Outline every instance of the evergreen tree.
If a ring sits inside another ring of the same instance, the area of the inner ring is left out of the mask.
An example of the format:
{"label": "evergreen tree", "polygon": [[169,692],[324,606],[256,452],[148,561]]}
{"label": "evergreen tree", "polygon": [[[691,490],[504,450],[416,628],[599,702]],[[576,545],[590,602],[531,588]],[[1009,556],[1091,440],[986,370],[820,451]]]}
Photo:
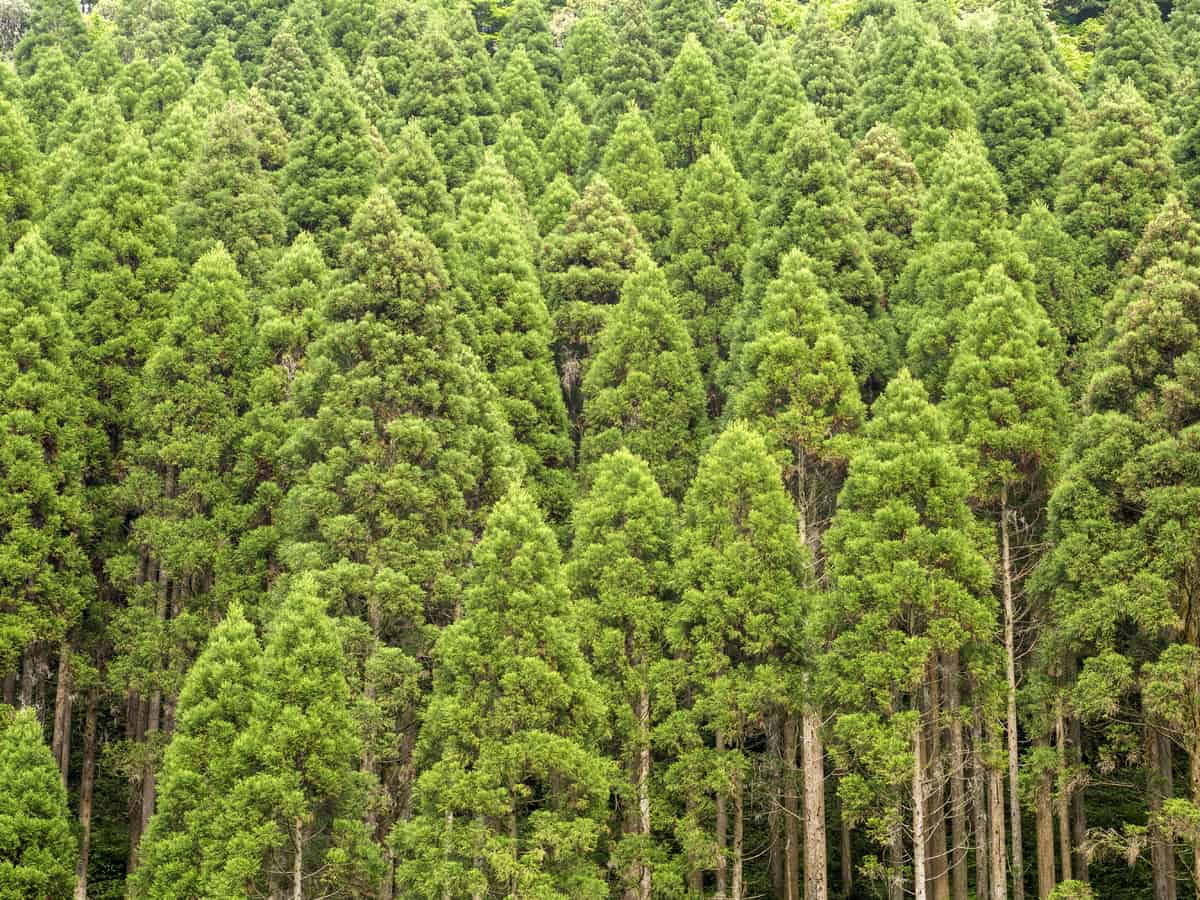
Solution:
{"label": "evergreen tree", "polygon": [[922,48],[937,41],[935,30],[922,19],[910,3],[886,4],[888,14],[868,17],[856,45],[859,51],[861,86],[858,131],[865,132],[879,124],[897,125],[894,118],[909,97],[904,85],[915,67]]}
{"label": "evergreen tree", "polygon": [[650,18],[661,58],[668,63],[678,57],[689,36],[695,36],[706,48],[714,43],[719,30],[717,9],[713,0],[653,0],[650,10]]}
{"label": "evergreen tree", "polygon": [[24,82],[24,109],[41,146],[45,149],[54,125],[64,114],[76,97],[82,93],[83,87],[74,68],[60,48],[55,45],[39,50],[34,58],[36,68]]}
{"label": "evergreen tree", "polygon": [[369,124],[379,130],[388,118],[388,112],[391,108],[392,98],[387,94],[379,64],[373,54],[368,53],[363,56],[354,74],[353,85],[357,102],[362,108]]}
{"label": "evergreen tree", "polygon": [[925,187],[920,175],[903,147],[897,134],[886,125],[876,125],[853,148],[847,167],[850,190],[866,231],[869,255],[887,297],[911,256],[914,246],[913,228],[918,216]]}
{"label": "evergreen tree", "polygon": [[711,58],[694,34],[689,34],[675,60],[659,87],[654,109],[655,130],[664,147],[665,154],[670,165],[676,168],[688,168],[714,144],[730,147],[731,127],[727,93],[719,80]]}
{"label": "evergreen tree", "polygon": [[1075,239],[1082,271],[1086,272],[1087,288],[1098,297],[1108,297],[1122,263],[1132,251],[1144,227],[1163,200],[1174,175],[1163,135],[1149,106],[1133,86],[1123,85],[1106,88],[1087,122],[1083,136],[1064,164],[1055,206],[1069,235]]}
{"label": "evergreen tree", "polygon": [[729,357],[723,328],[739,304],[741,293],[740,278],[747,252],[752,212],[744,181],[739,176],[728,153],[718,146],[691,165],[674,209],[668,241],[666,273],[684,322],[691,334],[696,358],[705,386],[709,416],[716,420],[723,406],[720,370]]}
{"label": "evergreen tree", "polygon": [[565,573],[578,607],[577,620],[581,629],[580,641],[591,664],[608,713],[609,731],[608,754],[618,762],[625,776],[614,788],[623,817],[613,830],[621,833],[611,847],[611,858],[621,862],[617,883],[626,891],[640,890],[639,898],[648,896],[660,856],[652,842],[665,823],[654,812],[658,800],[653,758],[652,729],[663,716],[658,707],[659,677],[666,655],[666,627],[670,613],[670,549],[674,511],[671,501],[664,497],[645,461],[625,450],[619,450],[595,462],[590,471],[591,491],[577,503],[573,516],[574,534],[572,556]]}
{"label": "evergreen tree", "polygon": [[619,15],[620,28],[596,89],[603,92],[596,113],[596,124],[606,140],[622,114],[633,104],[643,110],[651,109],[655,95],[657,83],[662,75],[664,66],[643,0],[625,0],[615,10]]}
{"label": "evergreen tree", "polygon": [[816,5],[810,5],[800,26],[802,38],[795,43],[793,49],[793,63],[806,97],[820,115],[828,120],[840,136],[847,139],[852,137],[858,113],[856,96],[858,89],[849,47],[841,34],[832,28],[823,9]]}
{"label": "evergreen tree", "polygon": [[1100,322],[1100,305],[1085,289],[1074,240],[1066,233],[1059,218],[1040,202],[1035,202],[1022,217],[1016,231],[1016,236],[1032,267],[1035,295],[1039,303],[1070,348],[1083,344],[1096,332]]}
{"label": "evergreen tree", "polygon": [[518,488],[498,504],[476,549],[460,620],[443,631],[437,646],[438,671],[432,698],[422,726],[418,753],[424,764],[414,797],[415,817],[393,832],[401,857],[396,883],[405,896],[436,898],[448,891],[458,895],[501,893],[548,898],[603,898],[609,894],[594,853],[602,837],[613,771],[596,750],[596,738],[604,713],[602,697],[572,631],[570,601],[553,532],[544,524],[532,499]]}
{"label": "evergreen tree", "polygon": [[1178,132],[1175,137],[1172,154],[1184,195],[1192,208],[1200,210],[1200,77],[1183,79],[1177,104],[1177,114]]}
{"label": "evergreen tree", "polygon": [[374,186],[380,164],[377,151],[368,137],[366,120],[343,81],[332,77],[327,79],[317,97],[313,115],[290,147],[288,163],[283,172],[282,198],[290,237],[304,229],[312,232],[329,258],[334,257],[345,239],[347,227],[356,209]]}
{"label": "evergreen tree", "polygon": [[559,75],[559,57],[553,46],[545,5],[539,0],[517,0],[512,6],[512,11],[496,43],[495,64],[501,72],[509,65],[510,57],[518,47],[524,50],[527,57],[540,78],[543,90],[548,97],[555,97]]}
{"label": "evergreen tree", "polygon": [[1110,81],[1128,82],[1157,112],[1165,111],[1176,73],[1168,35],[1158,5],[1147,0],[1114,0],[1105,8],[1105,28],[1096,51],[1089,75],[1088,90],[1096,98],[1101,97]]}
{"label": "evergreen tree", "polygon": [[0,251],[8,252],[28,229],[38,214],[41,201],[35,179],[35,169],[37,158],[33,134],[19,107],[7,99],[0,97]]}
{"label": "evergreen tree", "polygon": [[[788,703],[788,669],[797,662],[799,630],[805,613],[804,570],[810,562],[796,535],[795,513],[779,476],[779,469],[761,436],[739,421],[728,427],[701,459],[699,470],[687,493],[676,537],[674,583],[680,596],[669,625],[670,643],[682,670],[677,680],[683,702],[662,727],[673,760],[666,775],[670,791],[686,803],[675,834],[693,869],[715,869],[716,891],[742,897],[746,882],[742,835],[750,816],[751,744],[761,739],[767,713]],[[732,820],[733,841],[726,830]]]}
{"label": "evergreen tree", "polygon": [[251,82],[256,76],[256,70],[285,12],[286,0],[201,0],[189,6],[187,23],[182,36],[188,62],[197,68],[221,42],[228,42],[235,60],[245,68]]}
{"label": "evergreen tree", "polygon": [[1171,38],[1175,61],[1180,71],[1180,79],[1187,78],[1187,67],[1197,59],[1200,48],[1200,7],[1194,0],[1181,0],[1173,4],[1168,21],[1168,30]]}
{"label": "evergreen tree", "polygon": [[559,172],[547,186],[536,202],[534,212],[540,235],[548,236],[566,221],[570,211],[579,200],[579,195],[566,173]]}
{"label": "evergreen tree", "polygon": [[66,792],[53,756],[43,740],[41,727],[32,708],[18,712],[0,705],[0,776],[6,788],[0,794],[0,893],[9,898],[69,897],[75,885],[74,871],[76,843],[72,830]]}
{"label": "evergreen tree", "polygon": [[521,185],[526,201],[529,205],[541,198],[545,186],[544,163],[537,145],[523,127],[521,117],[514,115],[507,118],[500,127],[495,148],[503,160],[506,168]]}
{"label": "evergreen tree", "polygon": [[661,257],[661,244],[668,230],[675,193],[675,183],[647,121],[637,107],[631,107],[621,117],[605,149],[599,171],[632,220],[644,240]]}
{"label": "evergreen tree", "polygon": [[68,322],[60,268],[36,228],[22,238],[0,266],[0,448],[0,479],[4,500],[0,510],[0,569],[3,573],[0,606],[0,672],[15,673],[22,655],[38,640],[57,647],[77,623],[95,586],[83,543],[91,520],[84,498],[84,394],[73,368],[78,351]]}
{"label": "evergreen tree", "polygon": [[304,124],[312,113],[316,95],[319,89],[320,79],[313,62],[301,47],[290,23],[285,22],[273,37],[254,85],[275,111],[288,134],[299,137]]}
{"label": "evergreen tree", "polygon": [[962,80],[949,48],[936,40],[922,45],[901,89],[903,101],[891,119],[918,169],[926,178],[932,173],[955,132],[973,128],[976,119],[973,100]]}
{"label": "evergreen tree", "polygon": [[416,229],[434,243],[443,255],[449,256],[456,252],[456,244],[452,226],[455,215],[454,203],[447,187],[443,169],[426,134],[418,122],[410,122],[397,136],[380,179],[397,206]]}
{"label": "evergreen tree", "polygon": [[72,64],[78,61],[88,49],[90,42],[79,5],[73,0],[32,0],[28,7],[28,17],[22,38],[14,49],[13,57],[18,73],[26,80],[39,65],[38,56],[45,48],[56,48]]}
{"label": "evergreen tree", "polygon": [[765,202],[769,195],[773,177],[788,146],[791,132],[804,118],[803,86],[789,59],[776,49],[768,48],[761,52],[761,61],[766,68],[761,90],[749,87],[745,95],[745,104],[749,109],[749,115],[738,116],[744,123],[743,140],[739,148],[740,170],[750,185],[751,197],[757,202]]}
{"label": "evergreen tree", "polygon": [[241,272],[255,284],[273,262],[273,257],[284,242],[286,225],[271,175],[263,170],[261,159],[266,153],[253,129],[251,115],[246,103],[234,99],[209,119],[207,135],[197,160],[184,177],[180,189],[183,200],[175,213],[179,239],[187,259],[196,259],[218,242],[228,250]]}
{"label": "evergreen tree", "polygon": [[585,466],[623,446],[647,462],[666,495],[680,499],[692,477],[700,445],[707,430],[704,388],[688,334],[660,268],[647,261],[624,281],[619,304],[612,310],[595,342],[595,351],[582,382],[584,400],[579,463]]}
{"label": "evergreen tree", "polygon": [[187,96],[192,106],[205,116],[219,109],[230,99],[243,96],[246,90],[246,82],[243,70],[236,57],[234,47],[223,35],[215,43],[207,55]]}
{"label": "evergreen tree", "polygon": [[509,55],[507,63],[498,81],[499,109],[500,114],[507,117],[515,117],[534,140],[542,140],[550,128],[550,108],[536,71],[523,47],[519,46]]}
{"label": "evergreen tree", "polygon": [[555,122],[541,145],[544,178],[550,182],[560,173],[575,181],[580,181],[591,164],[593,151],[591,130],[583,121],[577,108],[570,100],[564,98],[556,111]]}
{"label": "evergreen tree", "polygon": [[582,15],[566,35],[561,52],[561,83],[568,86],[578,79],[585,83],[596,93],[603,85],[604,72],[615,42],[615,32],[605,17],[593,13]]}
{"label": "evergreen tree", "polygon": [[172,54],[161,59],[138,96],[133,118],[147,134],[157,132],[162,126],[174,105],[186,96],[191,86],[191,78],[184,64],[178,56]]}
{"label": "evergreen tree", "polygon": [[1042,48],[1040,37],[1027,9],[1014,8],[1004,15],[997,30],[999,40],[988,59],[979,113],[979,127],[991,161],[999,173],[1015,212],[1023,210],[1036,200],[1049,201],[1068,148],[1069,87]]}

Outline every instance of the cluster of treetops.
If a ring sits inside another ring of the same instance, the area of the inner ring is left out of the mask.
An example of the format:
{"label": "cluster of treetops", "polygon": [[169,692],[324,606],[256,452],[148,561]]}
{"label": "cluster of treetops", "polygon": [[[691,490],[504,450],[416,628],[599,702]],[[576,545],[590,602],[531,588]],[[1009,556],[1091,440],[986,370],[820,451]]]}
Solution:
{"label": "cluster of treetops", "polygon": [[0,436],[0,897],[522,900],[829,898],[1185,900],[1200,892],[1200,0],[1110,0],[1093,54],[1065,63],[1055,22],[1030,0],[959,12],[943,0],[861,0],[844,8],[671,0],[476,5],[457,0],[104,0],[82,15],[74,0],[0,0]]}

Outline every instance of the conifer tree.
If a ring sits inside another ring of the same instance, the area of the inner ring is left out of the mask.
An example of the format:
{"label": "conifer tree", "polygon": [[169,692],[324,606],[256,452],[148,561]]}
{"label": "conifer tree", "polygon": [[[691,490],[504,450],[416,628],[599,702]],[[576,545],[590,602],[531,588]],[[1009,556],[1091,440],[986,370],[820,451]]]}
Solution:
{"label": "conifer tree", "polygon": [[560,173],[575,181],[579,181],[590,167],[594,152],[591,129],[584,123],[575,104],[564,97],[556,110],[554,123],[541,145],[544,178],[551,182]]}
{"label": "conifer tree", "polygon": [[902,86],[903,101],[891,119],[918,169],[926,177],[930,177],[954,133],[973,128],[976,118],[972,98],[962,80],[950,49],[940,42],[933,40],[922,45]]}
{"label": "conifer tree", "polygon": [[510,55],[497,84],[500,103],[499,111],[502,116],[517,118],[527,133],[535,140],[542,140],[549,130],[551,113],[541,82],[524,48],[519,45]]}
{"label": "conifer tree", "polygon": [[595,92],[603,85],[603,76],[609,56],[615,43],[615,33],[606,17],[590,12],[581,16],[566,35],[561,52],[561,77],[563,85],[570,85],[578,79],[585,83]]}
{"label": "conifer tree", "polygon": [[1200,209],[1200,78],[1186,79],[1180,90],[1181,94],[1177,102],[1178,133],[1175,137],[1172,154],[1180,182],[1185,196],[1193,209]]}
{"label": "conifer tree", "polygon": [[380,163],[377,152],[369,139],[366,120],[343,80],[329,76],[317,97],[312,117],[291,145],[287,165],[283,171],[282,201],[291,237],[303,229],[312,232],[329,259],[335,257],[346,236],[346,230],[357,207],[366,197],[375,183]]}
{"label": "conifer tree", "polygon": [[515,488],[497,505],[475,550],[460,620],[442,632],[436,649],[438,664],[433,696],[423,722],[418,753],[424,764],[414,795],[415,816],[397,828],[393,837],[401,856],[396,885],[404,896],[428,898],[490,893],[551,898],[602,898],[608,895],[601,868],[593,857],[602,835],[613,771],[595,747],[604,712],[600,693],[570,625],[571,610],[556,540],[527,493]]}
{"label": "conifer tree", "polygon": [[354,74],[353,85],[357,101],[362,108],[369,123],[379,129],[387,119],[393,99],[388,95],[378,61],[373,54],[368,53],[363,56]]}
{"label": "conifer tree", "polygon": [[13,51],[13,57],[18,73],[26,80],[40,64],[37,60],[39,52],[50,46],[59,50],[70,63],[74,64],[87,51],[90,42],[80,8],[73,0],[34,0],[29,5],[28,18],[23,36]]}
{"label": "conifer tree", "polygon": [[41,198],[37,189],[34,172],[37,160],[34,136],[19,107],[7,99],[0,97],[0,251],[8,252],[29,228],[39,211]]}
{"label": "conifer tree", "polygon": [[1165,111],[1176,73],[1168,35],[1158,5],[1146,0],[1114,0],[1105,7],[1105,27],[1089,73],[1088,90],[1097,99],[1106,91],[1109,82],[1127,82],[1158,112]]}
{"label": "conifer tree", "polygon": [[1186,68],[1198,57],[1197,52],[1200,48],[1200,29],[1200,8],[1194,0],[1182,0],[1173,4],[1167,24],[1175,61],[1180,70],[1180,80],[1187,78]]}
{"label": "conifer tree", "polygon": [[[406,75],[416,57],[422,32],[428,22],[432,11],[429,5],[418,0],[388,0],[375,9],[346,11],[345,16],[366,14],[365,18],[353,26],[356,31],[361,30],[361,34],[347,35],[354,42],[363,41],[365,52],[374,57],[379,67],[383,83],[388,95],[395,98],[402,92]],[[336,43],[339,30],[349,25],[335,21],[343,16],[335,10],[333,35]],[[349,53],[349,46],[342,45],[345,52]],[[352,56],[352,62],[357,60],[357,56]]]}
{"label": "conifer tree", "polygon": [[720,370],[729,357],[723,328],[739,304],[741,292],[740,278],[747,252],[752,212],[746,188],[727,151],[718,146],[695,162],[689,169],[673,213],[667,247],[665,270],[682,318],[692,336],[697,361],[705,386],[709,416],[716,420],[723,406]]}
{"label": "conifer tree", "polygon": [[575,189],[569,176],[560,171],[550,182],[537,200],[533,210],[537,221],[539,233],[544,236],[548,236],[567,220],[570,211],[579,200],[579,194]]}
{"label": "conifer tree", "polygon": [[179,239],[184,249],[184,258],[194,260],[219,242],[229,251],[240,270],[252,283],[256,283],[273,261],[273,257],[283,244],[286,226],[273,180],[263,169],[261,159],[266,153],[253,129],[251,112],[245,102],[233,100],[209,119],[207,134],[197,160],[183,179],[180,190],[183,200],[175,212]]}
{"label": "conifer tree", "polygon": [[475,17],[472,13],[470,0],[453,0],[446,11],[448,35],[457,44],[465,62],[465,83],[481,133],[484,144],[488,146],[494,144],[501,119],[500,115],[497,80],[498,72],[494,69],[488,43],[478,29]]}
{"label": "conifer tree", "polygon": [[602,77],[596,89],[602,93],[595,116],[597,125],[605,141],[616,125],[618,119],[632,104],[643,110],[651,109],[655,95],[657,83],[662,75],[664,66],[645,5],[644,0],[624,0],[617,8],[620,24],[612,51],[607,60]]}
{"label": "conifer tree", "polygon": [[1132,85],[1111,85],[1103,92],[1085,127],[1083,138],[1067,157],[1054,206],[1068,234],[1076,240],[1081,269],[1086,273],[1087,287],[1095,295],[1104,299],[1110,293],[1122,263],[1133,249],[1143,229],[1164,198],[1174,174],[1163,134],[1149,105]]}
{"label": "conifer tree", "polygon": [[795,512],[779,477],[778,465],[761,436],[742,422],[730,424],[701,459],[699,470],[686,495],[675,543],[675,586],[679,596],[669,627],[670,643],[683,670],[678,680],[683,702],[663,726],[674,761],[667,772],[668,785],[680,800],[688,799],[675,830],[692,869],[714,869],[717,893],[732,897],[745,896],[745,831],[750,818],[748,781],[751,777],[750,745],[761,738],[767,712],[788,703],[788,668],[797,663],[798,637],[806,606],[802,586],[808,557],[796,535]]}
{"label": "conifer tree", "polygon": [[275,111],[289,135],[298,136],[312,111],[320,80],[313,62],[301,47],[290,23],[286,21],[273,37],[254,85]]}
{"label": "conifer tree", "polygon": [[24,82],[24,109],[41,146],[45,149],[54,125],[62,116],[83,88],[73,67],[59,47],[51,46],[39,50],[34,58],[35,69]]}
{"label": "conifer tree", "polygon": [[1079,265],[1074,241],[1063,228],[1061,220],[1042,203],[1036,201],[1022,217],[1016,231],[1016,236],[1032,267],[1035,295],[1040,305],[1071,349],[1077,347],[1091,338],[1100,324],[1101,305],[1087,292]]}
{"label": "conifer tree", "polygon": [[689,36],[694,35],[706,48],[714,43],[719,30],[717,9],[713,0],[653,0],[650,9],[650,18],[659,53],[664,62],[669,65],[678,57]]}
{"label": "conifer tree", "polygon": [[559,60],[548,25],[546,9],[541,0],[516,0],[512,7],[512,11],[496,43],[495,63],[498,71],[503,71],[508,65],[511,56],[519,46],[523,50],[541,80],[543,90],[549,98],[555,97],[559,74]]}
{"label": "conifer tree", "polygon": [[500,127],[495,148],[503,160],[506,168],[521,185],[527,203],[532,204],[541,198],[545,185],[544,162],[537,145],[523,127],[521,117],[514,115],[504,120]]}
{"label": "conifer tree", "polygon": [[577,428],[582,405],[580,386],[594,350],[593,345],[613,305],[618,302],[623,285],[646,251],[641,236],[604,179],[596,175],[569,210],[565,219],[544,239],[541,271],[547,302],[553,321],[557,361],[569,415]]}
{"label": "conifer tree", "polygon": [[76,842],[72,832],[66,792],[50,749],[45,745],[40,724],[33,709],[17,711],[0,704],[0,776],[6,788],[0,794],[0,894],[14,898],[65,897],[71,895],[75,883],[74,872]]}
{"label": "conifer tree", "polygon": [[382,184],[416,230],[430,239],[444,256],[451,256],[455,251],[456,245],[452,226],[455,215],[454,202],[449,193],[443,169],[427,136],[419,122],[411,122],[395,137],[392,149],[380,178]]}
{"label": "conifer tree", "polygon": [[584,396],[580,461],[584,467],[623,446],[646,461],[666,495],[680,500],[694,472],[698,451],[707,429],[703,383],[694,356],[691,339],[680,317],[662,271],[647,260],[622,284],[620,301],[608,317],[594,345],[594,354],[583,378],[582,391]]}
{"label": "conifer tree", "polygon": [[913,252],[914,244],[913,228],[918,216],[925,185],[894,130],[885,125],[876,125],[853,148],[847,167],[850,192],[866,231],[869,255],[881,282],[886,299]]}
{"label": "conifer tree", "polygon": [[657,859],[653,839],[665,824],[654,812],[657,803],[652,730],[662,716],[658,709],[658,677],[666,656],[666,627],[670,613],[670,552],[674,507],[662,493],[645,461],[625,450],[619,450],[595,462],[590,470],[591,490],[577,503],[573,516],[573,552],[565,574],[579,608],[580,641],[591,664],[608,713],[610,754],[619,763],[624,777],[613,787],[624,813],[610,854],[624,864],[617,877],[621,888],[644,900],[650,896]]}
{"label": "conifer tree", "polygon": [[605,149],[599,171],[632,220],[644,240],[656,255],[661,256],[661,244],[668,230],[675,191],[674,179],[666,166],[663,155],[646,119],[637,107],[630,107],[621,117]]}
{"label": "conifer tree", "polygon": [[219,109],[230,99],[242,96],[246,90],[245,74],[235,55],[235,49],[223,35],[215,43],[208,53],[187,95],[189,101],[204,117]]}
{"label": "conifer tree", "polygon": [[757,202],[765,202],[769,195],[773,176],[779,165],[779,158],[786,152],[791,131],[799,124],[804,114],[803,86],[789,59],[775,48],[766,48],[760,54],[765,76],[759,90],[757,86],[746,89],[745,104],[750,114],[738,116],[744,126],[742,143],[738,149],[740,170],[750,185],[751,197]]}
{"label": "conifer tree", "polygon": [[1042,47],[1040,36],[1030,16],[1042,13],[1014,6],[1005,12],[997,29],[997,42],[987,60],[978,118],[979,128],[991,160],[1000,175],[1014,213],[1022,211],[1035,200],[1050,201],[1068,146],[1068,86]]}
{"label": "conifer tree", "polygon": [[694,34],[690,33],[659,87],[654,108],[655,131],[663,145],[668,164],[675,168],[688,168],[716,143],[730,149],[732,130],[727,92],[719,80],[712,59]]}
{"label": "conifer tree", "polygon": [[474,300],[481,360],[500,396],[500,405],[512,429],[515,442],[525,462],[525,472],[532,495],[551,523],[565,523],[569,517],[574,481],[569,469],[573,456],[562,397],[554,366],[550,320],[533,263],[533,251],[523,225],[495,198],[460,235],[466,262],[462,268],[462,285]]}
{"label": "conifer tree", "polygon": [[802,38],[795,43],[792,54],[793,63],[806,97],[820,115],[828,120],[840,136],[847,139],[852,137],[857,117],[857,82],[853,68],[850,49],[841,34],[832,28],[823,9],[816,5],[810,5],[800,26]]}
{"label": "conifer tree", "polygon": [[35,227],[0,264],[0,478],[4,499],[0,512],[0,570],[4,571],[0,594],[0,673],[16,674],[22,657],[37,641],[57,648],[77,624],[95,586],[84,548],[91,517],[84,498],[84,393],[74,368],[78,351],[69,325],[60,269],[51,251]]}
{"label": "conifer tree", "polygon": [[915,66],[922,47],[937,40],[934,28],[922,19],[912,5],[903,3],[897,5],[885,4],[888,15],[872,15],[868,17],[856,45],[859,51],[861,86],[858,131],[865,132],[879,124],[891,124],[896,128],[895,116],[908,98],[904,85]]}
{"label": "conifer tree", "polygon": [[191,77],[181,59],[175,53],[161,58],[137,98],[133,118],[147,134],[156,132],[161,128],[173,106],[186,96],[191,86]]}

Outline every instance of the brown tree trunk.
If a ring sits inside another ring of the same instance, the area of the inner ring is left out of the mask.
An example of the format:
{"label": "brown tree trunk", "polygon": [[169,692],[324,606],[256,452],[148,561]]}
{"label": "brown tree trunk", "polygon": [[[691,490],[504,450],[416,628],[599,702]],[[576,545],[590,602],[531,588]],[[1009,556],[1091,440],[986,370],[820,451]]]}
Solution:
{"label": "brown tree trunk", "polygon": [[1007,502],[1007,488],[1001,492],[1000,525],[1007,691],[1007,720],[1006,724],[1008,764],[1009,810],[1011,836],[1012,900],[1024,900],[1024,875],[1022,827],[1019,791],[1019,767],[1015,630],[1014,570],[1012,565],[1009,526],[1010,513]]}
{"label": "brown tree trunk", "polygon": [[844,897],[852,896],[854,892],[854,879],[853,856],[852,833],[850,824],[842,814],[840,804],[837,804],[838,812],[841,854],[840,865],[841,884],[840,895]]}
{"label": "brown tree trunk", "polygon": [[[34,705],[34,698],[37,693],[38,669],[38,657],[37,642],[30,645],[26,650],[23,657],[22,674],[20,696],[20,706],[25,709]],[[39,710],[39,720],[42,715]]]}
{"label": "brown tree trunk", "polygon": [[898,808],[896,812],[896,823],[891,830],[891,836],[888,848],[888,863],[889,875],[888,900],[904,900],[906,893],[906,888],[904,874],[904,864],[905,852],[903,831],[900,824],[903,820],[902,810]]}
{"label": "brown tree trunk", "polygon": [[303,866],[304,844],[304,825],[302,817],[296,817],[293,822],[293,847],[291,900],[303,900]]}
{"label": "brown tree trunk", "polygon": [[88,695],[85,717],[83,739],[83,755],[79,797],[80,840],[78,861],[76,868],[76,885],[73,900],[86,900],[87,894],[92,809],[94,792],[99,694],[97,689],[93,688]]}
{"label": "brown tree trunk", "polygon": [[744,815],[743,787],[741,768],[735,770],[733,782],[733,809],[734,815],[732,841],[732,870],[730,900],[744,900],[743,861]]}
{"label": "brown tree trunk", "polygon": [[[648,841],[651,833],[651,812],[649,790],[651,767],[650,722],[650,702],[648,688],[644,681],[638,699],[639,740],[637,781],[636,786],[638,801],[638,822],[640,835]],[[639,890],[638,894],[639,900],[650,900],[651,890],[651,868],[643,859],[640,864]]]}
{"label": "brown tree trunk", "polygon": [[949,900],[950,891],[944,797],[944,762],[942,742],[942,675],[939,658],[935,656],[931,662],[928,679],[929,691],[929,737],[926,743],[925,795],[927,799],[926,814],[926,873],[929,880],[929,893],[933,900]]}
{"label": "brown tree trunk", "polygon": [[60,647],[52,738],[52,753],[59,767],[62,783],[66,787],[68,780],[70,757],[71,709],[72,702],[71,693],[70,646],[65,640]]}
{"label": "brown tree trunk", "polygon": [[1069,788],[1067,743],[1068,737],[1061,698],[1057,703],[1056,718],[1056,745],[1058,761],[1059,782],[1056,794],[1056,801],[1059,830],[1059,855],[1062,881],[1072,880],[1072,853],[1071,830],[1071,793]]}
{"label": "brown tree trunk", "polygon": [[[728,900],[728,819],[726,795],[725,790],[718,790],[715,800],[715,835],[718,852],[718,864],[716,870],[716,900]],[[721,729],[715,732],[715,750],[720,764],[724,766],[727,762],[724,757],[725,737]]]}
{"label": "brown tree trunk", "polygon": [[[154,811],[156,800],[156,774],[154,761],[148,758],[143,771],[142,787],[140,835],[144,835]],[[147,744],[153,744],[160,727],[160,719],[162,692],[156,689],[151,695],[147,708],[145,739]]]}
{"label": "brown tree trunk", "polygon": [[784,717],[782,740],[784,779],[783,801],[784,839],[782,891],[778,895],[785,900],[799,900],[800,886],[800,827],[797,776],[797,733],[798,723],[794,712],[788,711]]}
{"label": "brown tree trunk", "polygon": [[786,763],[784,746],[785,740],[783,733],[787,725],[787,712],[782,709],[774,709],[764,717],[765,731],[765,759],[769,798],[767,812],[768,847],[767,862],[773,897],[784,898],[786,889],[785,870],[785,858],[787,850],[786,831]]}
{"label": "brown tree trunk", "polygon": [[972,767],[971,798],[974,820],[976,879],[976,893],[979,900],[1004,900],[1004,897],[992,898],[991,892],[990,861],[990,830],[988,824],[988,772],[984,761],[982,729],[979,719],[975,718],[972,723],[971,745]]}
{"label": "brown tree trunk", "polygon": [[996,900],[1008,897],[1007,876],[1007,862],[1006,855],[1004,777],[1002,771],[993,768],[989,770],[989,802],[990,830],[989,843],[991,851],[990,869],[992,884],[992,897]]}
{"label": "brown tree trunk", "polygon": [[806,705],[802,714],[802,743],[804,794],[804,844],[805,900],[828,900],[825,814],[824,765],[823,746],[820,731],[820,714],[813,706]]}
{"label": "brown tree trunk", "polygon": [[16,694],[17,672],[11,671],[4,675],[2,693],[0,693],[0,701],[9,706],[15,706]]}
{"label": "brown tree trunk", "polygon": [[[1035,806],[1037,847],[1037,872],[1039,900],[1046,900],[1055,885],[1055,855],[1052,801],[1053,787],[1049,770],[1043,770],[1039,778]],[[1044,747],[1048,746],[1047,738],[1043,737],[1038,739],[1039,746]]]}
{"label": "brown tree trunk", "polygon": [[967,849],[968,837],[965,780],[966,759],[964,749],[963,723],[961,717],[961,690],[959,680],[959,662],[957,652],[946,656],[944,668],[946,675],[946,697],[949,716],[949,772],[951,843],[949,858],[952,900],[968,900],[969,882],[967,860]]}
{"label": "brown tree trunk", "polygon": [[[1189,757],[1189,787],[1193,804],[1200,806],[1200,747],[1193,743]],[[1193,857],[1192,872],[1195,896],[1200,898],[1200,837],[1192,837],[1192,853]],[[1195,742],[1195,735],[1190,736]]]}
{"label": "brown tree trunk", "polygon": [[[1168,788],[1171,775],[1171,752],[1170,747],[1156,729],[1148,724],[1145,729],[1146,756],[1148,776],[1147,793],[1148,808],[1152,822],[1162,810],[1165,799],[1170,797],[1173,792]],[[1157,828],[1152,828],[1151,859],[1154,900],[1175,900],[1176,891],[1175,870],[1175,852],[1171,842],[1165,839]]]}
{"label": "brown tree trunk", "polygon": [[912,776],[913,844],[914,892],[915,900],[927,900],[926,843],[925,811],[926,797],[923,774],[924,770],[923,723],[919,720],[912,733],[914,762]]}
{"label": "brown tree trunk", "polygon": [[[1088,862],[1085,849],[1087,840],[1087,822],[1084,801],[1083,788],[1072,792],[1072,838],[1075,850],[1075,858],[1073,862],[1076,880],[1088,882]],[[1071,732],[1071,741],[1076,754],[1081,753],[1082,741],[1082,732],[1081,723],[1077,717],[1072,716],[1069,721]]]}

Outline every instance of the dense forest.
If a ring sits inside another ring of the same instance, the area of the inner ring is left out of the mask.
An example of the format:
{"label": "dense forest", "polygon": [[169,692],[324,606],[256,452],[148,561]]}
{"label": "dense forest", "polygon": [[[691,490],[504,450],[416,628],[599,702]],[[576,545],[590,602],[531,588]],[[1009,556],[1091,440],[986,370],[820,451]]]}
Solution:
{"label": "dense forest", "polygon": [[0,899],[210,898],[480,900],[830,900],[1194,900],[1200,896],[1200,0],[736,0],[97,0],[0,0]]}

